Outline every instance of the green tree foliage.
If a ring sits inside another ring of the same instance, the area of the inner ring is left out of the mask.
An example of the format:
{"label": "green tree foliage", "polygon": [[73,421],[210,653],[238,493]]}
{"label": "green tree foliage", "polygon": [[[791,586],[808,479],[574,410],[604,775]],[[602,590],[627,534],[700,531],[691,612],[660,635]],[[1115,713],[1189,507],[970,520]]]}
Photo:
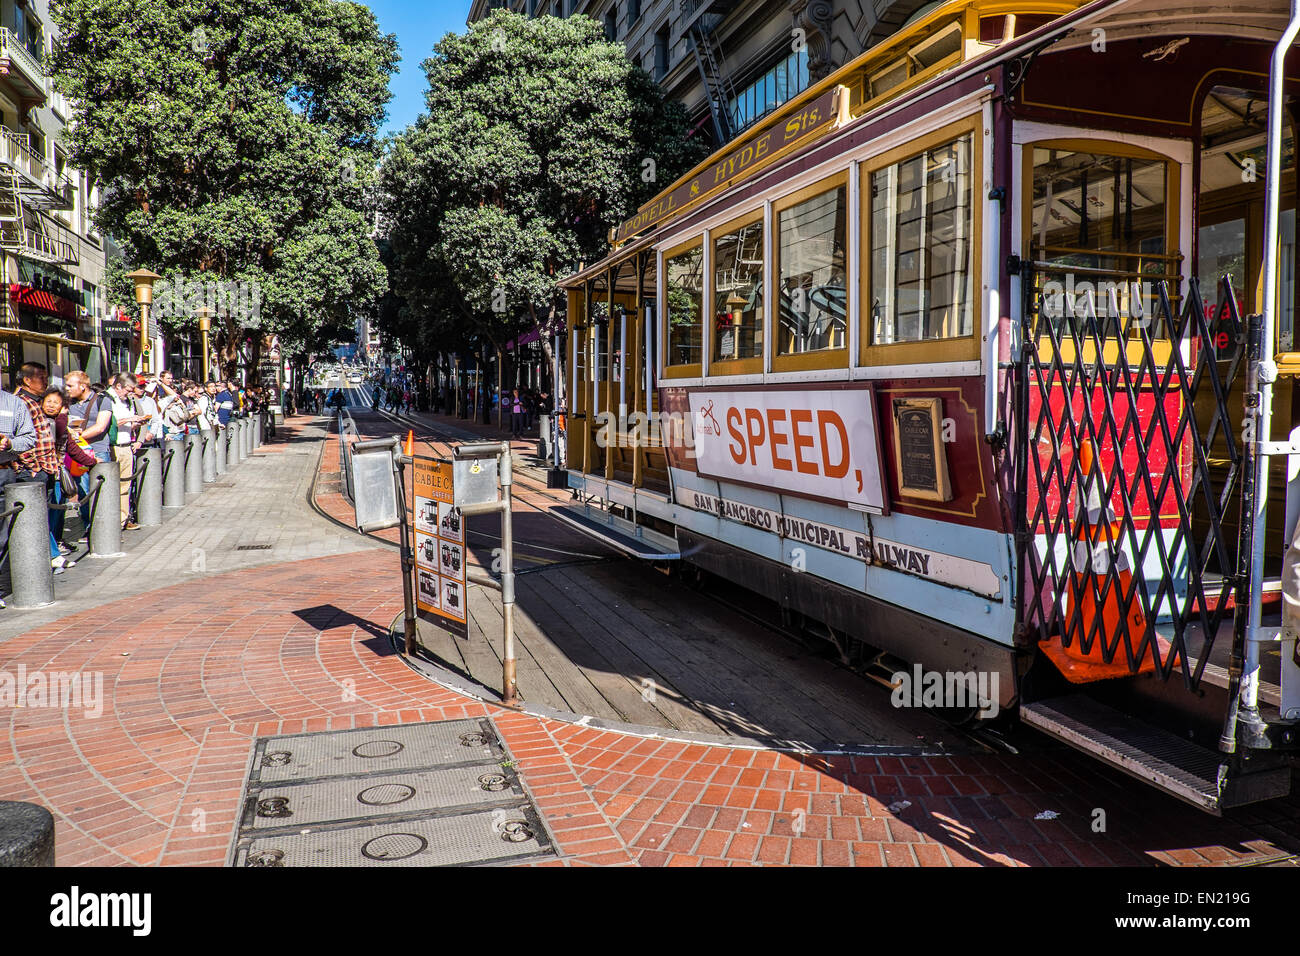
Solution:
{"label": "green tree foliage", "polygon": [[419,335],[451,351],[473,345],[477,336],[497,343],[555,312],[555,282],[580,263],[597,260],[606,249],[608,230],[703,157],[704,143],[687,141],[684,109],[668,100],[648,75],[628,61],[623,45],[606,42],[600,25],[587,17],[530,19],[500,9],[462,34],[443,37],[423,65],[428,77],[427,112],[388,145],[381,173],[382,206],[392,244],[391,280],[405,307],[385,310],[386,332],[412,344]]}
{"label": "green tree foliage", "polygon": [[[155,270],[190,300],[160,317],[177,327],[188,326],[201,299],[198,283],[243,283],[245,304],[257,303],[263,330],[277,333],[294,350],[351,325],[356,312],[375,309],[387,283],[364,213],[364,192],[378,161],[377,131],[389,99],[388,82],[398,60],[395,37],[380,34],[373,13],[362,3],[312,0],[52,0],[51,12],[61,32],[52,60],[56,87],[70,99],[76,113],[66,135],[72,161],[100,182],[102,197],[96,222],[122,245],[127,262]],[[244,332],[240,325],[259,325],[245,310],[219,300],[227,361]]]}

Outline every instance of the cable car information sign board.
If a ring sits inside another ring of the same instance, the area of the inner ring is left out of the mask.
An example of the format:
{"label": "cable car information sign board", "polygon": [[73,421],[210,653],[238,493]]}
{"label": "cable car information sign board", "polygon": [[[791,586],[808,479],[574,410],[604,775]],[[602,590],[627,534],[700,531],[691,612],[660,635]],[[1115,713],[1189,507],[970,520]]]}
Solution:
{"label": "cable car information sign board", "polygon": [[414,527],[417,607],[460,623],[466,623],[466,587],[464,518],[458,508],[453,506],[453,467],[451,462],[427,457],[413,456]]}

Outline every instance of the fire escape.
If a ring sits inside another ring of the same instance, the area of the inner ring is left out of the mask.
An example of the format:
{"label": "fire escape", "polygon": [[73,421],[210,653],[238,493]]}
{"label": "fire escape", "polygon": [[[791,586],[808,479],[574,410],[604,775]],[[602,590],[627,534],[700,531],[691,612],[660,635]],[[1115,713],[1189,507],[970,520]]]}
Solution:
{"label": "fire escape", "polygon": [[74,209],[74,187],[70,180],[60,175],[38,154],[32,150],[27,134],[20,134],[0,127],[0,248],[9,253],[53,265],[75,265],[78,261],[75,234],[53,214]]}
{"label": "fire escape", "polygon": [[730,140],[735,132],[730,106],[736,100],[736,90],[725,68],[725,59],[716,34],[717,27],[736,5],[735,0],[682,0],[682,32],[690,36],[696,63],[702,77],[708,98],[716,145],[720,146]]}

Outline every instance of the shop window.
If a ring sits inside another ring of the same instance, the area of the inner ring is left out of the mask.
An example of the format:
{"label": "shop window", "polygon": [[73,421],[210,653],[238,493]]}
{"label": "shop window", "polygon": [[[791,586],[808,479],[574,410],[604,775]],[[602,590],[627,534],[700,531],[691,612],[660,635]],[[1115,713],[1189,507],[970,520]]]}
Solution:
{"label": "shop window", "polygon": [[846,243],[847,187],[842,184],[827,190],[813,187],[813,195],[797,194],[776,212],[777,265],[777,292],[779,299],[779,322],[776,330],[778,355],[790,355],[845,348],[846,314]]}
{"label": "shop window", "polygon": [[669,366],[699,366],[702,355],[703,309],[703,246],[697,243],[691,247],[671,253],[665,257],[665,283],[668,331],[665,364]]}
{"label": "shop window", "polygon": [[971,179],[972,135],[966,135],[870,172],[870,264],[871,342],[876,346],[970,336],[973,331],[973,274],[971,256],[974,230]]}
{"label": "shop window", "polygon": [[712,297],[714,302],[713,315],[714,328],[711,361],[715,363],[758,358],[762,356],[764,321],[763,297],[764,293],[763,224],[761,216],[734,228],[726,228],[714,240]]}

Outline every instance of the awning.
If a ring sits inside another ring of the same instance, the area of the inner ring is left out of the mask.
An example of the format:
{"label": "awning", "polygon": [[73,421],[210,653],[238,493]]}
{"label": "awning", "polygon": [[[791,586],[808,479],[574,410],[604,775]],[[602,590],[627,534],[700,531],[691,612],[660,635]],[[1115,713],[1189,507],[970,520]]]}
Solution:
{"label": "awning", "polygon": [[[513,351],[516,347],[520,347],[539,341],[542,336],[542,331],[539,325],[535,325],[531,330],[506,343],[504,347],[505,351]],[[564,332],[566,323],[564,317],[561,313],[554,318],[547,332],[547,338]]]}
{"label": "awning", "polygon": [[7,296],[12,304],[69,320],[76,320],[79,307],[72,301],[23,283],[10,283]]}

